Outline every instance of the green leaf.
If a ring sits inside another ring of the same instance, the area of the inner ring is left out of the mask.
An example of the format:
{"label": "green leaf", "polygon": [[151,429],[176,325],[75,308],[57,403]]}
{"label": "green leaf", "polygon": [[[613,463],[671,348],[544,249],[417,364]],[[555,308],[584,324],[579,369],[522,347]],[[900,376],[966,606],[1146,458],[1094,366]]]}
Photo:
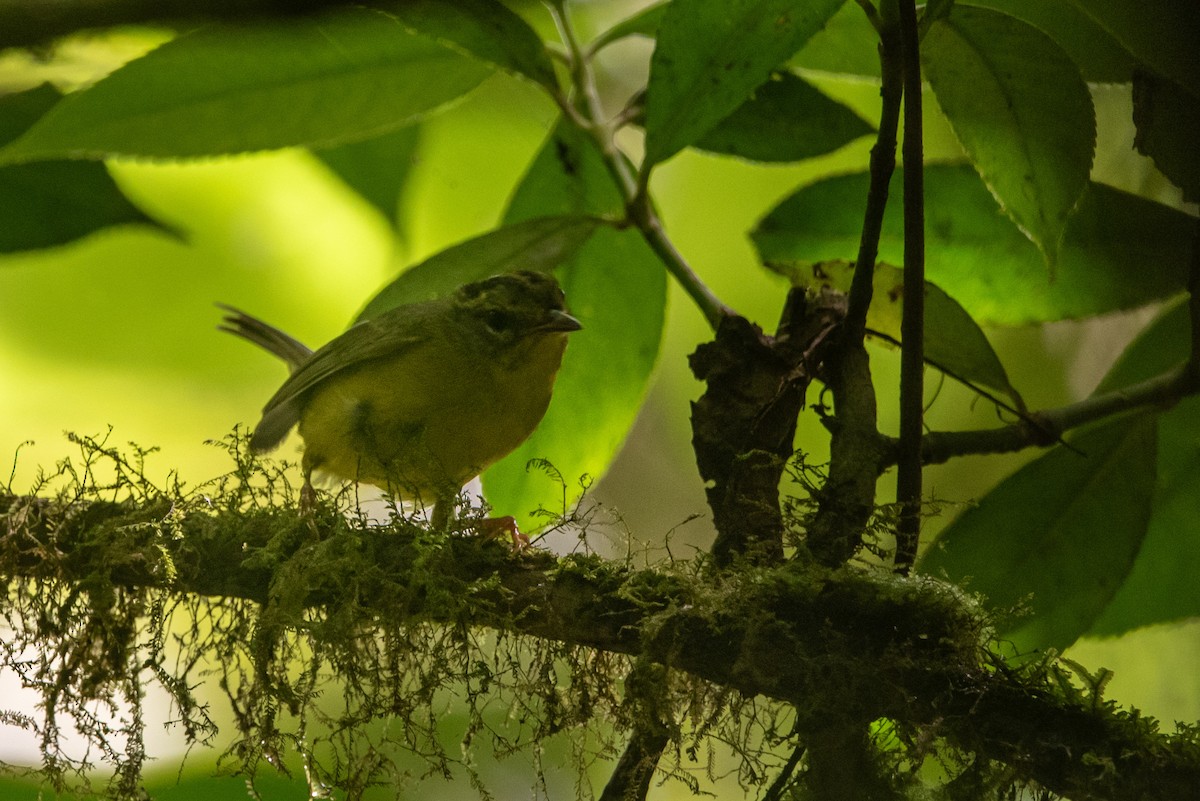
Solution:
{"label": "green leaf", "polygon": [[556,76],[544,44],[539,36],[523,19],[497,0],[406,0],[388,7],[389,11],[412,29],[507,71],[529,78],[553,91],[558,89]]}
{"label": "green leaf", "polygon": [[349,186],[380,211],[392,225],[396,224],[401,193],[411,172],[420,138],[420,125],[412,125],[375,137],[317,151],[313,154],[326,164]]}
{"label": "green leaf", "polygon": [[[1072,319],[1141,306],[1171,296],[1185,288],[1195,219],[1187,214],[1103,185],[1091,183],[1069,225],[1062,243],[1056,275],[1049,277],[1038,250],[1002,215],[993,197],[969,165],[928,165],[925,174],[926,203],[927,277],[959,302],[977,321],[1005,325]],[[802,188],[772,209],[751,234],[763,262],[817,262],[856,257],[868,184],[867,173],[833,177]],[[886,211],[878,259],[893,263],[903,262],[903,223],[900,205],[892,202]],[[900,198],[901,172],[893,177],[892,197]]]}
{"label": "green leaf", "polygon": [[1155,413],[1117,418],[1071,439],[1072,448],[1058,446],[1019,470],[945,528],[918,564],[921,572],[945,577],[983,595],[989,608],[1004,613],[1020,606],[1031,613],[1008,621],[999,633],[1022,651],[1038,648],[1064,648],[1092,628],[1129,574],[1147,533],[1154,486],[1157,432]]}
{"label": "green leaf", "polygon": [[31,89],[8,95],[0,96],[0,146],[5,145],[17,138],[60,101],[62,97],[61,93],[50,84],[45,83]]}
{"label": "green leaf", "polygon": [[1073,4],[1119,42],[1139,61],[1155,72],[1181,85],[1195,97],[1200,99],[1200,60],[1197,56],[1197,44],[1200,40],[1200,5],[1193,0],[1157,0],[1151,3],[1126,0],[1070,0]]}
{"label": "green leaf", "polygon": [[428,300],[447,295],[463,284],[500,274],[518,270],[551,271],[574,255],[603,222],[595,217],[556,216],[532,219],[499,228],[451,247],[408,269],[381,290],[359,314],[358,320],[371,318],[399,305]]}
{"label": "green leaf", "polygon": [[778,65],[795,53],[827,20],[845,0],[814,0],[800,5],[791,0],[675,0],[667,8],[658,30],[658,42],[651,61],[646,103],[646,153],[643,170],[666,159],[697,140],[741,105]]}
{"label": "green leaf", "polygon": [[1200,129],[1200,100],[1173,82],[1140,73],[1134,79],[1134,107],[1133,116],[1137,131],[1133,145],[1140,152],[1152,158],[1155,164],[1173,183],[1182,188],[1184,199],[1190,202],[1200,201],[1200,145],[1197,141],[1197,133]]}
{"label": "green leaf", "polygon": [[1073,62],[1051,39],[1027,23],[995,11],[959,5],[948,18],[933,23],[921,45],[925,72],[941,107],[962,145],[1004,210],[1039,247],[1050,267],[1054,266],[1065,227],[1087,185],[1095,144],[1095,116],[1089,91]]}
{"label": "green leaf", "polygon": [[[1088,634],[1110,637],[1140,627],[1200,615],[1200,528],[1200,446],[1200,398],[1192,397],[1161,413],[1159,423],[1157,477],[1148,532],[1131,574]],[[1187,357],[1190,339],[1190,323],[1186,303],[1180,303],[1163,313],[1131,344],[1098,387],[1096,393],[1112,391],[1149,378],[1180,364]]]}
{"label": "green leaf", "polygon": [[408,31],[395,19],[377,11],[345,8],[337,13],[257,27],[203,29],[177,38],[129,63],[91,87],[67,97],[20,138],[0,151],[0,158],[8,161],[62,157],[101,158],[116,155],[179,158],[296,146],[322,146],[369,137],[399,128],[469,91],[489,75],[489,67]]}
{"label": "green leaf", "polygon": [[661,2],[649,6],[617,24],[600,35],[590,45],[590,49],[594,53],[618,40],[631,36],[654,37],[670,2]]}
{"label": "green leaf", "polygon": [[783,162],[798,161],[829,153],[874,130],[872,126],[844,105],[830,99],[810,84],[792,73],[777,73],[754,92],[752,97],[697,141],[696,148],[762,162]]}
{"label": "green leaf", "polygon": [[[65,244],[107,227],[131,223],[154,225],[168,231],[131,204],[117,186],[102,163],[51,161],[39,163],[0,166],[0,230],[0,252],[12,252],[50,247]],[[0,143],[11,141],[30,127],[60,100],[61,96],[52,86],[44,85],[0,98]]]}
{"label": "green leaf", "polygon": [[880,78],[880,64],[878,52],[879,36],[860,6],[853,2],[847,2],[830,17],[824,28],[813,35],[790,61],[792,66],[838,74]]}
{"label": "green leaf", "polygon": [[1039,0],[971,0],[971,5],[993,9],[1019,19],[1037,28],[1054,40],[1073,59],[1086,81],[1104,83],[1124,83],[1130,81],[1137,64],[1127,51],[1107,32],[1070,2]]}
{"label": "green leaf", "polygon": [[[927,282],[925,286],[925,358],[928,363],[956,378],[1007,395],[1018,409],[1024,409],[1024,401],[1011,383],[999,358],[978,325],[957,302],[936,286]],[[869,331],[893,343],[899,343],[903,305],[903,272],[899,267],[879,263],[874,276],[874,299],[868,313],[867,324]],[[825,286],[847,294],[849,290],[853,269],[853,262],[838,260],[810,265],[771,263],[767,267],[788,277],[793,285],[817,289]]]}
{"label": "green leaf", "polygon": [[[488,501],[506,513],[528,512],[541,504],[554,511],[560,510],[565,491],[540,472],[526,469],[530,459],[546,459],[563,476],[568,504],[580,493],[580,476],[599,477],[606,471],[629,432],[646,393],[662,334],[667,290],[665,270],[636,231],[603,227],[558,271],[572,311],[585,327],[572,337],[547,416],[529,440],[482,476]],[[544,214],[619,214],[624,206],[600,157],[588,140],[568,125],[560,125],[536,157],[513,198],[505,220],[512,224]]]}

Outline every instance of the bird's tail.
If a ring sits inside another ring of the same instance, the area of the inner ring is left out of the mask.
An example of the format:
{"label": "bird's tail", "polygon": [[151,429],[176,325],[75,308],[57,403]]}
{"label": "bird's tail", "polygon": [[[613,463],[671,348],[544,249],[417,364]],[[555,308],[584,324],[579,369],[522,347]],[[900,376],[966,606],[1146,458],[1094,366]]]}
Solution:
{"label": "bird's tail", "polygon": [[313,351],[302,343],[276,328],[234,307],[218,303],[218,307],[227,313],[218,329],[252,342],[283,360],[293,372],[310,358]]}

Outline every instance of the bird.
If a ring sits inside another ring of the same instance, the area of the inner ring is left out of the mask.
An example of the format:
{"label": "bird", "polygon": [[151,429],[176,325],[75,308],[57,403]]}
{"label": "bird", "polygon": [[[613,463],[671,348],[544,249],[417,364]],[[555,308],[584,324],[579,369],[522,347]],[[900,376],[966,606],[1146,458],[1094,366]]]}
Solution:
{"label": "bird", "polygon": [[268,350],[287,364],[292,373],[266,403],[248,444],[255,454],[275,450],[295,426],[304,442],[302,505],[312,505],[314,472],[377,486],[397,499],[424,507],[433,504],[432,527],[445,527],[462,486],[528,439],[548,408],[569,335],[583,325],[567,311],[564,293],[552,275],[523,269],[464,284],[442,298],[401,305],[358,323],[315,351],[280,330],[232,306],[217,304],[227,312],[219,328]]}

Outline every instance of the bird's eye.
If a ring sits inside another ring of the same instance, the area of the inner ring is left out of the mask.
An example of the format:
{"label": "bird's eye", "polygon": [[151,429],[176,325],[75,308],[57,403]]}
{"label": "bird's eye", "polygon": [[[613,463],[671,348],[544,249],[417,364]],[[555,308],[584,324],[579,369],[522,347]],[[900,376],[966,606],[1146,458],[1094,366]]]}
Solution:
{"label": "bird's eye", "polygon": [[501,333],[511,329],[512,321],[511,315],[506,312],[499,310],[491,310],[485,313],[484,318],[485,325],[492,331],[496,333]]}

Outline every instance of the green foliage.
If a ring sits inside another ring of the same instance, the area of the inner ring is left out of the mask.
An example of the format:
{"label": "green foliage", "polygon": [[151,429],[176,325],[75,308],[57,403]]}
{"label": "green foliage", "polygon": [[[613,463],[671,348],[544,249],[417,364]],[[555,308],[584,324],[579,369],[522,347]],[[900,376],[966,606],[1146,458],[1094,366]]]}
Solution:
{"label": "green foliage", "polygon": [[[233,439],[234,471],[192,492],[147,481],[141,460],[85,440],[83,465],[67,462],[33,489],[40,520],[81,514],[53,535],[79,537],[85,571],[55,550],[15,552],[6,613],[6,666],[23,647],[36,655],[19,676],[43,691],[42,718],[1,717],[48,742],[44,777],[54,790],[80,785],[131,798],[141,787],[143,682],[165,687],[189,743],[208,742],[216,723],[192,689],[213,671],[235,719],[222,765],[250,776],[282,766],[306,774],[310,791],[400,791],[408,772],[465,778],[487,793],[473,754],[531,749],[569,732],[578,772],[618,751],[605,722],[632,728],[653,709],[672,742],[659,767],[699,791],[694,767],[716,738],[736,754],[739,785],[804,798],[841,757],[854,751],[885,793],[963,798],[1017,793],[1040,762],[986,752],[986,736],[950,740],[944,727],[976,710],[912,709],[906,669],[928,677],[923,655],[891,645],[893,635],[952,652],[953,678],[1017,677],[1033,696],[1097,720],[1160,757],[1153,723],[1117,713],[1101,696],[1106,677],[1043,660],[1003,664],[988,627],[1024,653],[1199,615],[1200,407],[1194,375],[1170,372],[1198,354],[1190,305],[1175,303],[1132,343],[1092,397],[1066,407],[1075,416],[1029,411],[983,327],[1038,324],[1155,307],[1200,287],[1195,200],[1199,197],[1200,9],[1192,0],[980,0],[922,6],[920,60],[938,108],[926,120],[953,132],[938,161],[924,166],[925,362],[1003,401],[1019,441],[995,452],[1058,441],[1052,418],[1078,428],[961,513],[926,551],[916,578],[887,572],[897,509],[864,507],[850,541],[865,563],[829,572],[806,561],[805,520],[842,489],[823,483],[832,470],[806,466],[803,497],[784,509],[785,567],[669,561],[642,573],[594,556],[530,556],[549,584],[592,588],[608,620],[633,610],[646,617],[636,647],[596,634],[596,649],[513,634],[547,609],[509,609],[514,559],[495,544],[430,531],[399,515],[369,526],[348,488],[322,495],[313,519],[295,515],[285,469],[245,459]],[[831,432],[866,431],[857,478],[869,490],[900,450],[874,420],[845,420],[876,404],[868,370],[860,404],[847,402],[838,325],[857,257],[878,245],[868,329],[899,347],[907,232],[899,199],[912,171],[895,170],[877,244],[864,218],[871,181],[888,167],[882,140],[869,165],[830,156],[875,131],[856,84],[881,76],[879,52],[897,42],[897,4],[827,0],[678,0],[650,5],[581,42],[570,3],[416,0],[380,10],[352,7],[270,22],[200,25],[105,75],[74,80],[65,94],[31,76],[0,100],[0,253],[56,247],[129,222],[171,231],[103,162],[128,158],[178,162],[303,147],[388,221],[387,245],[403,245],[421,211],[421,161],[443,112],[470,92],[517,86],[538,94],[531,129],[548,133],[483,230],[425,252],[365,303],[360,319],[510,269],[554,271],[584,329],[571,340],[550,411],[533,437],[481,477],[488,503],[503,513],[587,529],[587,519],[560,520],[616,459],[652,384],[666,321],[669,274],[714,328],[742,310],[765,358],[787,361],[780,386],[732,388],[730,396],[795,400],[746,414],[753,432],[779,429],[776,455],[792,447],[795,414],[781,424],[770,415],[809,402]],[[754,257],[794,287],[786,312],[814,317],[772,338],[780,298],[734,310],[674,241],[663,219],[708,218],[705,197],[679,197],[674,181],[691,150],[779,183],[782,197],[749,232],[754,252],[693,259],[745,271]],[[702,676],[732,652],[741,660],[709,683],[684,671],[648,672],[662,696],[618,686],[632,652],[648,665],[680,658],[689,635],[718,631],[685,669]],[[1114,180],[1096,146],[1133,137],[1147,181]],[[56,740],[68,724],[97,746],[113,775],[94,779]],[[781,622],[795,603],[826,602],[852,622],[839,630],[822,615],[803,633]],[[825,659],[823,682],[798,692],[771,682],[814,653]],[[226,543],[208,570],[181,577],[173,548],[206,548]],[[896,704],[880,713],[874,691],[880,665],[897,666]],[[1133,120],[1095,113],[1107,91],[1131,92]],[[1077,760],[1104,778],[1126,770],[1090,744]],[[633,36],[653,41],[648,63],[627,65],[617,43]],[[116,738],[88,704],[129,710]],[[764,452],[735,445],[716,456],[752,469]],[[740,697],[725,682],[769,695]],[[1171,746],[1193,748],[1194,731]]]}
{"label": "green foliage", "polygon": [[651,62],[646,105],[646,155],[643,171],[690,145],[739,107],[778,65],[798,50],[841,4],[841,0],[820,0],[800,6],[787,0],[673,0],[658,27],[656,47]]}
{"label": "green foliage", "polygon": [[[13,252],[61,245],[107,227],[133,223],[153,225],[154,221],[126,199],[101,163],[54,160],[27,164],[11,164],[0,166],[0,217],[6,222],[0,230],[0,252]],[[0,98],[0,145],[6,144],[19,136],[61,98],[60,93],[48,84]]]}
{"label": "green foliage", "polygon": [[[1039,251],[1004,217],[992,195],[970,167],[932,164],[926,170],[927,276],[982,323],[1011,325],[1079,318],[1141,306],[1171,297],[1185,288],[1195,219],[1185,213],[1102,184],[1090,183],[1065,233],[1053,276],[1047,271]],[[751,234],[762,261],[811,263],[852,258],[857,251],[868,176],[860,173],[829,178],[801,188],[765,216]],[[888,207],[880,240],[879,260],[891,263],[903,263],[903,225],[899,209]],[[897,194],[902,176],[898,171],[893,192]]]}
{"label": "green foliage", "polygon": [[695,142],[697,149],[764,162],[799,161],[829,153],[872,131],[872,127],[848,108],[831,100],[798,76],[787,72],[775,74],[755,91],[753,96]]}
{"label": "green foliage", "polygon": [[0,158],[11,162],[55,157],[102,158],[120,155],[174,159],[303,145],[322,146],[369,137],[401,127],[472,90],[490,73],[491,69],[419,35],[410,34],[393,19],[375,10],[345,10],[325,17],[252,28],[208,28],[180,36],[132,62],[91,87],[65,98],[15,141],[0,150]]}
{"label": "green foliage", "polygon": [[949,16],[933,24],[924,38],[922,52],[925,73],[945,114],[976,168],[1007,215],[1038,245],[1050,267],[1054,266],[1065,227],[1087,185],[1095,139],[1095,122],[1090,95],[1074,64],[1053,40],[1032,26],[1001,13],[957,5]]}
{"label": "green foliage", "polygon": [[1001,635],[1022,652],[1048,648],[1062,649],[1089,631],[1129,575],[1143,541],[1150,518],[1155,476],[1156,416],[1144,415],[1131,419],[1118,419],[1074,438],[1014,473],[972,508],[963,513],[940,536],[920,562],[921,571],[945,577],[983,595],[994,609],[1011,612]]}

